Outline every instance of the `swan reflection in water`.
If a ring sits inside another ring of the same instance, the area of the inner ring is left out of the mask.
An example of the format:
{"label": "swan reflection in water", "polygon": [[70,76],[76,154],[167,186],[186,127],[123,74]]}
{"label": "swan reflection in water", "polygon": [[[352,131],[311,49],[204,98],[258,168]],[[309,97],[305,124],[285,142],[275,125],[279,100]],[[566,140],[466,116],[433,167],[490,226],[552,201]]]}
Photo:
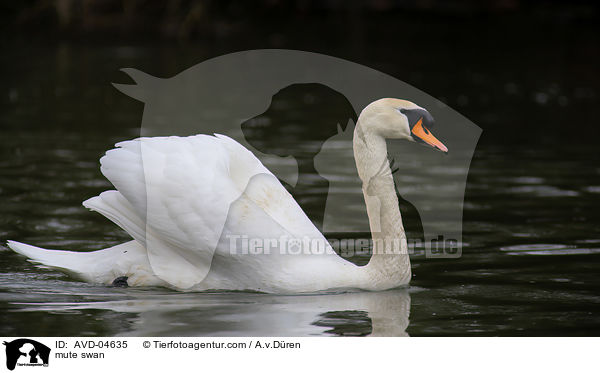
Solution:
{"label": "swan reflection in water", "polygon": [[379,292],[349,292],[333,294],[292,295],[273,295],[253,293],[155,293],[126,291],[127,299],[74,303],[53,303],[21,304],[24,308],[19,311],[72,312],[91,310],[104,310],[132,316],[126,331],[118,334],[124,336],[320,336],[326,335],[349,336],[408,336],[406,329],[409,323],[410,295],[406,288]]}

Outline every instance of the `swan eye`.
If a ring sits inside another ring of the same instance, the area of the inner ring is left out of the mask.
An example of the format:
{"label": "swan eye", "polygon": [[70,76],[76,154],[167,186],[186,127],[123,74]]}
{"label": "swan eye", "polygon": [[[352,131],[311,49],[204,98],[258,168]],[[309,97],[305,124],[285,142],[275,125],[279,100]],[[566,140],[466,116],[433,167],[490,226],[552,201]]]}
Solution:
{"label": "swan eye", "polygon": [[420,120],[422,121],[423,125],[430,129],[434,128],[434,120],[430,113],[423,109],[417,108],[413,109],[409,109],[399,108],[398,111],[407,117],[411,131],[415,127]]}

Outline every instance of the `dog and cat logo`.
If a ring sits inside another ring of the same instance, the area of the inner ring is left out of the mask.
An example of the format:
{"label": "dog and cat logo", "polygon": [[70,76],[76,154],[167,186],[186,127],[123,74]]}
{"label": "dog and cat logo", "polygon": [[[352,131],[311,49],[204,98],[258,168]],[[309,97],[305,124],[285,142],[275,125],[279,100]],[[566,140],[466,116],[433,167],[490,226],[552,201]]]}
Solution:
{"label": "dog and cat logo", "polygon": [[16,366],[48,366],[51,349],[45,345],[32,339],[26,339],[17,339],[10,342],[3,342],[6,350],[6,365],[9,370],[14,370]]}

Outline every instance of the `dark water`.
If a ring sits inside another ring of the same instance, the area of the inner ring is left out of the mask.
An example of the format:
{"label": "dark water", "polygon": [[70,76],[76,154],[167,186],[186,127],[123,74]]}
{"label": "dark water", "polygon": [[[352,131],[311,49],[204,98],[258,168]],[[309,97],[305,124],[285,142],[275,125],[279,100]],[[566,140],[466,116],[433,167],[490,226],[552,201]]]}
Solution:
{"label": "dark water", "polygon": [[[565,141],[559,136],[522,140],[514,141],[491,130],[482,137],[471,166],[466,193],[463,240],[466,244],[461,259],[413,259],[414,277],[409,288],[378,293],[352,293],[298,296],[281,296],[247,293],[180,293],[164,289],[120,289],[84,284],[50,269],[37,268],[4,247],[0,247],[0,335],[406,335],[416,336],[463,335],[600,335],[600,171],[595,143],[585,140],[577,142]],[[102,217],[83,208],[80,202],[111,187],[98,170],[98,158],[116,142],[137,136],[142,106],[113,91],[106,80],[122,79],[116,71],[119,67],[144,65],[151,55],[162,70],[176,72],[184,65],[202,60],[201,52],[171,65],[168,59],[143,48],[111,48],[83,49],[64,47],[13,51],[11,57],[24,63],[13,64],[1,86],[0,211],[0,240],[11,239],[44,247],[89,250],[107,247],[130,239],[124,232]],[[545,110],[533,98],[527,119],[535,121]],[[475,101],[478,92],[466,91],[460,94]],[[483,79],[496,84],[491,76]],[[494,116],[494,111],[479,114]]]}

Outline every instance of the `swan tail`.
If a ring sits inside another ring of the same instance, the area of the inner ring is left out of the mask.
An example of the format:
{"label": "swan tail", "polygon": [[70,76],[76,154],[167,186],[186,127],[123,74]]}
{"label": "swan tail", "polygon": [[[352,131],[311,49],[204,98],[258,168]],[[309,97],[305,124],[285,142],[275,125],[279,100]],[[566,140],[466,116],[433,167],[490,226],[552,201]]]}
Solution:
{"label": "swan tail", "polygon": [[92,280],[89,275],[93,266],[93,262],[91,256],[86,253],[57,250],[49,250],[19,242],[7,240],[8,247],[17,253],[26,256],[30,262],[40,264],[51,267],[71,273],[83,278],[88,281]]}
{"label": "swan tail", "polygon": [[109,248],[92,252],[79,252],[60,250],[49,250],[19,242],[9,240],[7,243],[8,247],[17,253],[26,256],[29,261],[66,272],[87,282],[110,285],[117,279],[127,277],[129,286],[141,285],[160,286],[163,282],[154,276],[149,266],[145,249],[136,242],[132,241]]}

